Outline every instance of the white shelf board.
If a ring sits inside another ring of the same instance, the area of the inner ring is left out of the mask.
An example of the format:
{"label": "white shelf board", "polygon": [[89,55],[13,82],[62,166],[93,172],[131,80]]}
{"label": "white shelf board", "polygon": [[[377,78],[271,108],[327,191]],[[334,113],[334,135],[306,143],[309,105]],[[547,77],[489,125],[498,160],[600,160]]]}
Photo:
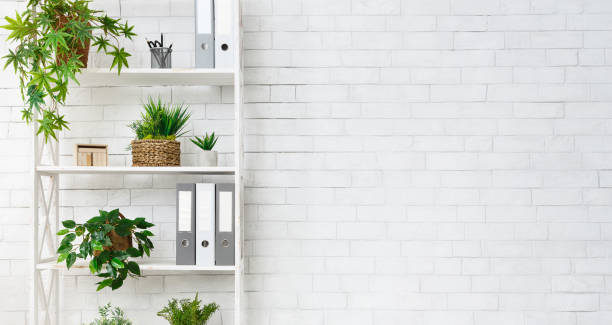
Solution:
{"label": "white shelf board", "polygon": [[39,166],[35,169],[40,173],[49,174],[190,174],[213,175],[234,175],[235,171],[234,167],[158,167],[97,167],[75,166]]}
{"label": "white shelf board", "polygon": [[[170,260],[159,260],[137,259],[135,260],[139,264],[141,271],[146,272],[180,272],[206,273],[213,274],[232,274],[236,271],[236,266],[208,266],[186,265],[176,265],[174,259]],[[50,262],[42,263],[36,265],[36,268],[40,270],[61,270],[67,272],[73,272],[78,275],[85,274],[91,274],[89,270],[88,263],[81,261],[74,264],[68,271],[64,262],[58,264],[54,261]]]}
{"label": "white shelf board", "polygon": [[81,74],[77,77],[81,86],[144,86],[167,85],[214,85],[218,86],[233,85],[234,81],[234,74],[231,70],[219,69],[182,69],[178,68],[172,69],[122,69],[121,73],[119,76],[116,69],[110,70],[107,68],[93,68],[91,69],[84,69]]}

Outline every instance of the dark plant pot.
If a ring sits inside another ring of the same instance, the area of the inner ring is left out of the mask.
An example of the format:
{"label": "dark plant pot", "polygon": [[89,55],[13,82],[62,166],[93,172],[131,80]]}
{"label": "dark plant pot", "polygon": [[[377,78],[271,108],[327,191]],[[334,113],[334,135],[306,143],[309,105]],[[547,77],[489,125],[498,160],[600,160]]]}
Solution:
{"label": "dark plant pot", "polygon": [[[122,251],[126,250],[131,247],[133,247],[132,242],[132,235],[123,237],[118,235],[115,231],[112,231],[108,234],[112,243],[112,246],[105,246],[104,249],[106,251]],[[103,251],[94,251],[94,256],[99,256]],[[121,219],[125,218],[123,214],[120,213],[119,215]]]}
{"label": "dark plant pot", "polygon": [[[71,54],[58,53],[56,59],[56,63],[65,63],[73,55],[81,56],[79,59],[83,65],[82,69],[83,68],[87,68],[88,62],[88,58],[90,47],[90,41],[89,39],[83,44],[77,41],[77,44],[69,44],[71,48],[70,47]],[[62,15],[58,15],[57,18],[58,23],[56,28],[62,28],[68,21],[68,17]]]}

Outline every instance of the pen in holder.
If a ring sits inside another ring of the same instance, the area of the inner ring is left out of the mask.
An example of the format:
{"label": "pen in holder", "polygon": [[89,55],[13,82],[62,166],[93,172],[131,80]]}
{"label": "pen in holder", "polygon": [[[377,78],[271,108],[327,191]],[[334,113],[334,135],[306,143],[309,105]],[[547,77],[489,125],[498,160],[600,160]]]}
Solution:
{"label": "pen in holder", "polygon": [[172,47],[154,47],[150,48],[151,54],[151,69],[168,69],[172,68]]}

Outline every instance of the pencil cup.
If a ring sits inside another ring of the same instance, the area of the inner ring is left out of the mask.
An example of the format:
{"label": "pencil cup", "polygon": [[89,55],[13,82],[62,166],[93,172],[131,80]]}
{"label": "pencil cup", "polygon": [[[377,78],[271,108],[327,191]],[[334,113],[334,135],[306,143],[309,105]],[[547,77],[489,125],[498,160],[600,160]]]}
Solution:
{"label": "pencil cup", "polygon": [[150,48],[151,54],[151,69],[167,69],[172,68],[172,49],[165,47]]}

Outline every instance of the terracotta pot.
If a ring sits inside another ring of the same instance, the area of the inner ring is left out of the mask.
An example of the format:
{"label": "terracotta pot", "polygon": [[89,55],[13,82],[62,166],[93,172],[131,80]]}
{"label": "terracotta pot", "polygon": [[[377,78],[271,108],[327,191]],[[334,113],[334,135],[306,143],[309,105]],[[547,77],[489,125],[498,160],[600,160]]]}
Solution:
{"label": "terracotta pot", "polygon": [[[121,251],[126,250],[131,247],[133,247],[132,242],[132,235],[126,236],[119,236],[114,230],[108,233],[113,246],[104,246],[104,251]],[[94,251],[94,256],[98,256],[103,252],[98,250]],[[123,214],[120,213],[119,216],[122,220],[125,218]]]}

